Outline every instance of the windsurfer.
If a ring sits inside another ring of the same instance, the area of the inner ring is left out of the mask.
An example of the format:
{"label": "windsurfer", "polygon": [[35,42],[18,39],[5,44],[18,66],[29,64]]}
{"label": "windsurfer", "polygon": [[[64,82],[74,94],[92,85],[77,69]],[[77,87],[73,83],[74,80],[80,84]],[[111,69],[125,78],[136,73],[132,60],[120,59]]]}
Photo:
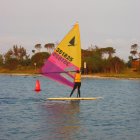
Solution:
{"label": "windsurfer", "polygon": [[79,70],[77,70],[75,75],[74,84],[73,90],[71,91],[70,98],[77,87],[78,88],[78,92],[77,97],[79,96],[80,98],[80,94],[81,80],[81,75]]}

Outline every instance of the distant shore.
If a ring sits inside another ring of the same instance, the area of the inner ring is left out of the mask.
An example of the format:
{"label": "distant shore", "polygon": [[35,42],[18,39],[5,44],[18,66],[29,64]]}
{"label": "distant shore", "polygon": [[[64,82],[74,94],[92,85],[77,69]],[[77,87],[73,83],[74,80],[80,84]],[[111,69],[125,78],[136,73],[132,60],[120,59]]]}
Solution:
{"label": "distant shore", "polygon": [[113,77],[109,76],[105,76],[93,75],[82,75],[82,78],[89,78],[102,79],[122,79],[135,80],[140,80],[140,78],[136,78],[135,76],[135,78],[131,77],[119,77],[111,76]]}
{"label": "distant shore", "polygon": [[[89,74],[85,75],[83,73],[81,77],[84,78],[88,78],[103,79],[121,79],[136,80],[140,80],[140,77],[131,77],[127,76],[126,78],[126,76],[110,75],[109,76],[105,74],[97,75],[99,74],[95,75],[97,74]],[[39,74],[31,73],[33,74],[29,73],[0,73],[0,75],[4,75],[15,76],[41,76],[43,75]]]}
{"label": "distant shore", "polygon": [[[89,78],[104,79],[132,79],[130,80],[136,79],[140,79],[140,71],[136,71],[135,69],[131,68],[126,68],[128,69],[124,69],[122,72],[118,73],[110,73],[112,72],[106,73],[94,73],[82,74],[82,78]],[[38,69],[24,69],[22,70],[18,69],[14,70],[10,70],[2,68],[0,70],[0,75],[9,75],[13,76],[11,75],[22,76],[41,76],[41,73],[38,73],[41,71]]]}

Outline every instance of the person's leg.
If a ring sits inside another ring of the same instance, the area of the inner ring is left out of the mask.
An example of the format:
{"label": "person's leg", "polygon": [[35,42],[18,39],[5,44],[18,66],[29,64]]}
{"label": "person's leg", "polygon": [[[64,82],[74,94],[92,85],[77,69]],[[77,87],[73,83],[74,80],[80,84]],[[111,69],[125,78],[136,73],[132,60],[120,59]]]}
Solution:
{"label": "person's leg", "polygon": [[78,83],[78,94],[76,95],[79,95],[80,98],[80,91],[81,83]]}
{"label": "person's leg", "polygon": [[70,98],[77,87],[77,85],[75,84],[72,91],[71,90]]}

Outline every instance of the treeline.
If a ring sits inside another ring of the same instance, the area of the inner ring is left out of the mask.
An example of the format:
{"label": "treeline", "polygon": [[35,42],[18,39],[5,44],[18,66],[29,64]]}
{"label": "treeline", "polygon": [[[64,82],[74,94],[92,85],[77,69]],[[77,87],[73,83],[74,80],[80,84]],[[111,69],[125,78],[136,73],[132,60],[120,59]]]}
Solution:
{"label": "treeline", "polygon": [[[96,46],[94,47],[95,48],[91,47],[87,50],[82,50],[82,69],[84,73],[120,73],[126,66],[125,62],[123,60],[116,56],[112,56],[115,54],[115,49],[111,47],[104,48],[100,48]],[[83,65],[86,64],[86,66]]]}
{"label": "treeline", "polygon": [[[93,47],[90,47],[86,50],[82,49],[82,67],[81,69],[83,73],[121,73],[126,67],[130,66],[130,61],[132,60],[132,56],[126,64],[122,59],[114,55],[116,50],[112,47],[100,48],[96,46]],[[29,55],[24,47],[15,45],[14,44],[13,48],[8,50],[7,53],[3,54],[4,55],[0,54],[0,67],[3,68],[10,70],[21,70],[36,69],[36,70],[41,68],[45,61],[50,55],[53,50],[54,50],[55,46],[53,43],[49,43],[44,45],[44,49],[45,48],[48,50],[45,52],[41,52],[41,44],[36,44],[35,46],[35,50],[32,50],[33,55]]]}
{"label": "treeline", "polygon": [[35,53],[35,51],[33,51],[33,55],[31,56],[28,54],[25,48],[20,46],[14,45],[13,48],[8,50],[4,55],[0,54],[0,67],[10,70],[16,70],[16,69],[18,70],[33,69],[35,68],[36,69],[40,68],[44,63],[44,61],[48,58],[50,54],[47,52],[39,52]]}

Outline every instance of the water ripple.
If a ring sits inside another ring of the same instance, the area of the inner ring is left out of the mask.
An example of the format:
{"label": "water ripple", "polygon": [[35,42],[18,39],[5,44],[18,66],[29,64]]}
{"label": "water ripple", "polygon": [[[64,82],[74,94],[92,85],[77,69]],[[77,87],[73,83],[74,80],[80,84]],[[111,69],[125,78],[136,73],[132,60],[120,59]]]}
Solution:
{"label": "water ripple", "polygon": [[[103,99],[92,101],[47,101],[46,97],[56,97],[60,96],[63,97],[68,96],[71,91],[68,87],[62,86],[47,79],[43,77],[35,77],[29,76],[25,78],[24,76],[0,76],[0,123],[0,139],[5,140],[14,140],[18,139],[23,140],[52,140],[56,139],[59,140],[66,139],[71,140],[75,139],[84,140],[86,139],[91,140],[103,140],[101,139],[110,140],[133,140],[131,139],[139,140],[140,138],[140,95],[139,93],[140,89],[140,80],[124,80],[102,79],[90,79],[86,78],[82,80],[81,94],[85,97],[92,97],[99,96],[103,97]],[[41,92],[36,93],[34,90],[36,79],[39,79],[41,83]],[[77,96],[74,93],[73,96]]]}

